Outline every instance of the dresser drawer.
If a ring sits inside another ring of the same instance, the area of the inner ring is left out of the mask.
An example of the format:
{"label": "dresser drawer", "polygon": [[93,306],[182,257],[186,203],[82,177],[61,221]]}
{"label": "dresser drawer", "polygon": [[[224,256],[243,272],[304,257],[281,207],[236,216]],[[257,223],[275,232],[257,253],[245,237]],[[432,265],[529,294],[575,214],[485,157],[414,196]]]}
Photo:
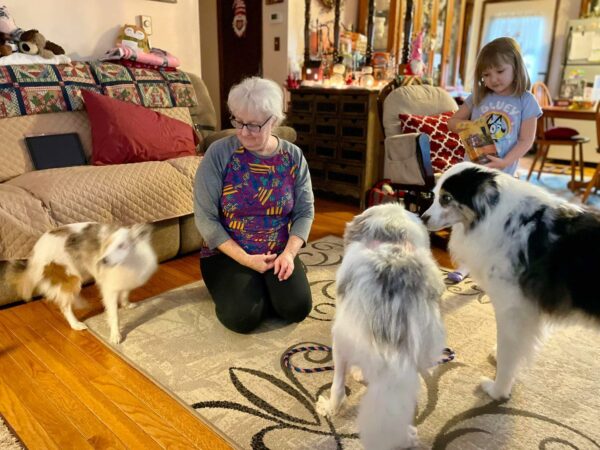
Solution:
{"label": "dresser drawer", "polygon": [[291,126],[296,131],[298,135],[310,135],[314,134],[314,122],[312,114],[302,114],[293,112],[287,118],[287,125]]}
{"label": "dresser drawer", "polygon": [[296,113],[310,113],[314,112],[314,94],[306,94],[297,92],[293,92],[290,103],[290,110]]}
{"label": "dresser drawer", "polygon": [[326,166],[327,178],[328,182],[332,182],[338,184],[351,186],[359,188],[362,186],[362,177],[363,169],[359,167],[349,165],[329,163]]}
{"label": "dresser drawer", "polygon": [[315,139],[312,148],[312,155],[315,159],[326,160],[335,160],[337,155],[338,147],[337,140]]}
{"label": "dresser drawer", "polygon": [[309,171],[311,176],[311,181],[314,188],[323,188],[326,184],[326,175],[325,164],[320,161],[316,161],[312,159],[309,159],[308,162]]}
{"label": "dresser drawer", "polygon": [[355,119],[345,118],[340,121],[340,135],[343,139],[348,140],[361,141],[366,141],[367,135],[367,128],[368,124],[366,119]]}
{"label": "dresser drawer", "polygon": [[360,94],[356,94],[354,95],[343,95],[339,97],[339,105],[340,113],[345,116],[361,116],[366,119],[368,112],[369,103],[369,99],[368,95]]}
{"label": "dresser drawer", "polygon": [[315,116],[314,132],[316,138],[326,139],[329,138],[338,138],[338,121],[337,117],[319,116]]}
{"label": "dresser drawer", "polygon": [[338,114],[338,96],[334,94],[322,94],[314,96],[314,109],[317,114]]}
{"label": "dresser drawer", "polygon": [[342,163],[359,164],[363,164],[366,160],[366,156],[367,150],[365,142],[355,142],[343,141],[339,143],[337,156],[337,160]]}

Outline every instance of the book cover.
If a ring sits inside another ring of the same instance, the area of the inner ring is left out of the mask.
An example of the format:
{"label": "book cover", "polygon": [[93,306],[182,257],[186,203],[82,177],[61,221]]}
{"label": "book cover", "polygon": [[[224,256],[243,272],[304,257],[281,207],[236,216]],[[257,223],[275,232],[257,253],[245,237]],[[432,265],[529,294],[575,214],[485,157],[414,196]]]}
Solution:
{"label": "book cover", "polygon": [[484,164],[491,162],[487,155],[497,156],[497,150],[486,121],[486,116],[483,116],[473,121],[464,122],[458,133],[465,147],[468,157],[473,163]]}

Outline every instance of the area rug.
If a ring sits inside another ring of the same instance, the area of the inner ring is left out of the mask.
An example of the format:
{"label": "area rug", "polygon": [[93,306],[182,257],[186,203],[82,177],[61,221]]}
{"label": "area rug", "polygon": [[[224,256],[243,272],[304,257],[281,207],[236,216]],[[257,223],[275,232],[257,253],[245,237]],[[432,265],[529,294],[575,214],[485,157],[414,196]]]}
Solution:
{"label": "area rug", "polygon": [[[581,205],[581,199],[583,191],[576,193],[570,190],[567,186],[571,179],[570,168],[567,174],[553,173],[549,173],[543,172],[539,180],[537,178],[537,171],[533,174],[528,182],[540,186],[569,201],[570,202]],[[600,209],[600,190],[597,194],[593,189],[592,192],[588,198],[586,205],[593,208]],[[527,171],[523,170],[518,170],[517,175],[520,180],[526,181]]]}
{"label": "area rug", "polygon": [[13,431],[6,423],[4,419],[0,413],[0,449],[5,450],[23,450],[24,448],[21,444],[21,442]]}
{"label": "area rug", "polygon": [[[354,422],[359,401],[366,387],[348,377],[347,384],[349,402],[338,416],[330,420],[319,417],[314,408],[320,394],[328,392],[332,378],[330,353],[318,348],[331,344],[330,329],[335,307],[335,274],[342,257],[342,239],[327,237],[309,244],[301,253],[312,288],[314,307],[309,317],[300,324],[286,325],[272,319],[252,335],[238,335],[225,329],[215,318],[213,304],[203,283],[198,282],[144,301],[137,308],[121,312],[125,341],[114,349],[151,378],[243,449],[361,449]],[[495,320],[489,299],[468,279],[459,285],[448,286],[441,302],[450,346],[456,351],[456,361],[438,366],[423,379],[416,420],[422,448],[444,449],[511,449],[600,448],[600,355],[597,344],[598,334],[582,328],[561,329],[552,335],[532,368],[523,371],[509,402],[492,402],[478,387],[480,376],[494,377],[495,367],[489,354],[495,343]],[[103,342],[107,342],[108,331],[103,315],[98,315],[85,322]],[[287,355],[292,366],[285,365]]]}

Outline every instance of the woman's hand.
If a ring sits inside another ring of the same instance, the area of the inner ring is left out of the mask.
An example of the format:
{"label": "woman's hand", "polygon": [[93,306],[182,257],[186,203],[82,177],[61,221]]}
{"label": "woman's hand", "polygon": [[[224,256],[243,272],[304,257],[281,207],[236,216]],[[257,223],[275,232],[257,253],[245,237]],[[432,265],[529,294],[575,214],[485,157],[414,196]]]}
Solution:
{"label": "woman's hand", "polygon": [[275,263],[274,262],[278,255],[269,253],[265,254],[246,255],[244,262],[245,266],[254,270],[260,273],[263,273],[273,268]]}
{"label": "woman's hand", "polygon": [[502,170],[508,166],[509,164],[505,159],[497,157],[490,155],[486,155],[486,156],[490,161],[489,163],[485,164],[485,167]]}
{"label": "woman's hand", "polygon": [[293,255],[289,252],[284,250],[277,258],[274,263],[274,274],[278,276],[279,281],[283,281],[289,278],[293,272],[294,268],[294,259]]}

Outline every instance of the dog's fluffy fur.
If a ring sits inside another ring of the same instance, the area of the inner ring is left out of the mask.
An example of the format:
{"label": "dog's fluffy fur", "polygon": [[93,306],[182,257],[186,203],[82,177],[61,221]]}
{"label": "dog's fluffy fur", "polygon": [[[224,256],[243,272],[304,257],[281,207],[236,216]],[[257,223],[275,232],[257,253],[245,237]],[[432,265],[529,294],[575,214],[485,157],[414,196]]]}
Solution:
{"label": "dog's fluffy fur", "polygon": [[434,190],[435,199],[433,204],[422,217],[431,231],[452,226],[449,248],[452,257],[469,268],[474,279],[489,295],[495,310],[497,325],[497,372],[495,381],[483,380],[482,387],[493,399],[504,399],[510,396],[516,370],[522,361],[533,354],[537,343],[544,334],[543,324],[550,318],[585,318],[588,323],[600,325],[600,302],[594,280],[600,272],[600,264],[597,252],[600,247],[600,215],[568,203],[544,190],[500,172],[469,163],[460,163],[448,170],[439,180]]}
{"label": "dog's fluffy fur", "polygon": [[101,292],[110,330],[110,341],[115,344],[121,341],[118,319],[118,306],[131,307],[128,297],[130,291],[144,284],[157,269],[157,258],[150,244],[151,226],[142,224],[126,227],[95,223],[76,223],[57,228],[43,234],[36,243],[29,259],[23,262],[14,262],[9,269],[9,278],[22,299],[29,300],[35,291],[57,304],[68,322],[73,329],[80,330],[87,328],[85,324],[76,319],[72,308],[83,303],[79,296],[82,282],[90,277],[94,278]]}
{"label": "dog's fluffy fur", "polygon": [[431,255],[427,231],[419,219],[398,204],[387,204],[369,208],[347,225],[345,233],[345,254],[337,275],[337,308],[332,330],[333,343],[334,377],[329,400],[321,396],[316,407],[322,415],[330,416],[338,411],[345,397],[345,374],[352,365],[361,369],[368,388],[359,408],[358,425],[361,439],[366,448],[381,450],[410,447],[417,444],[416,429],[412,426],[419,387],[418,373],[432,367],[441,354],[445,341],[438,303],[444,288],[441,275]]}

